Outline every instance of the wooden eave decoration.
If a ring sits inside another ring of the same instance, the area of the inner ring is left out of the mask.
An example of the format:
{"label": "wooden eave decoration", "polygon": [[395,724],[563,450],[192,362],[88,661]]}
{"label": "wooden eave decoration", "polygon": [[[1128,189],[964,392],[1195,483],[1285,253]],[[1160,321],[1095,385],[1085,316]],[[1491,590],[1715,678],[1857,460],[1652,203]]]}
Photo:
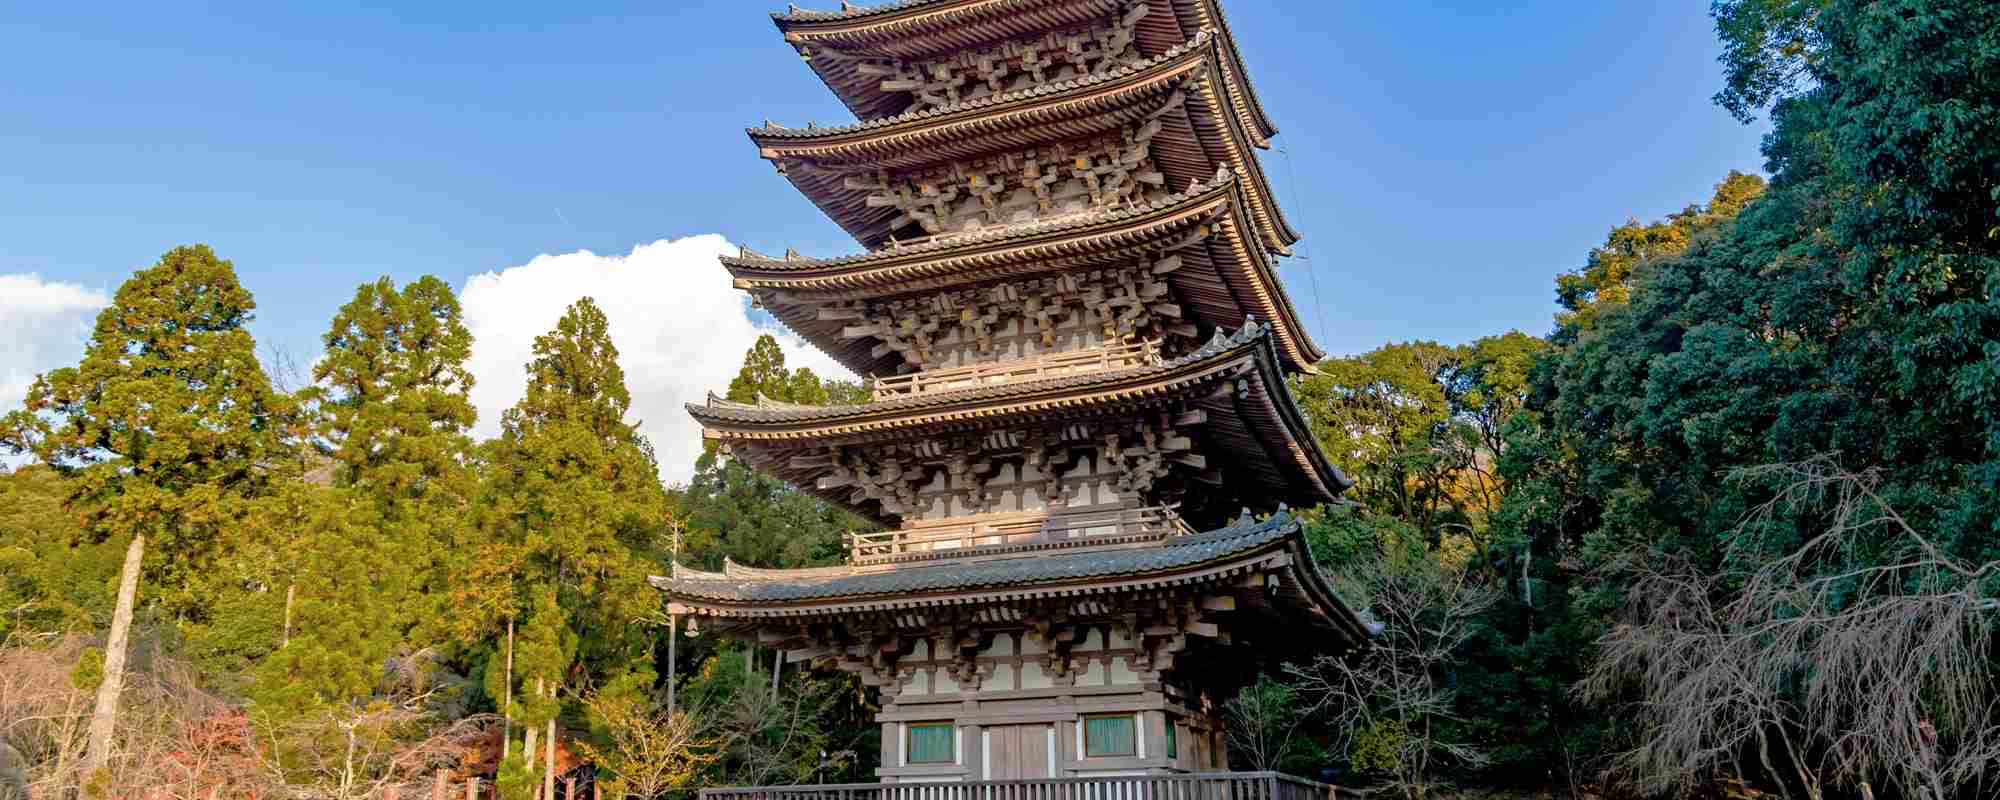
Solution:
{"label": "wooden eave decoration", "polygon": [[1252,148],[1256,141],[1238,116],[1221,112],[1230,107],[1224,83],[1209,78],[1227,71],[1223,38],[1204,32],[1137,69],[1122,68],[1107,74],[974,101],[956,107],[834,128],[791,129],[773,126],[746,129],[762,157],[773,162],[801,193],[867,248],[884,247],[897,232],[890,229],[896,210],[866,205],[866,192],[848,188],[850,176],[939,165],[958,159],[1009,152],[1053,141],[1116,130],[1160,108],[1163,99],[1179,89],[1186,101],[1162,119],[1167,123],[1154,143],[1171,186],[1203,179],[1223,165],[1243,178],[1250,211],[1262,246],[1284,255],[1301,237],[1286,221]]}
{"label": "wooden eave decoration", "polygon": [[[914,59],[938,55],[1007,39],[1086,24],[1126,11],[1132,0],[907,0],[835,11],[798,10],[773,15],[776,26],[826,84],[860,119],[869,120],[895,115],[908,106],[907,97],[880,89],[878,78],[858,72],[855,64],[868,59]],[[1278,132],[1256,95],[1226,19],[1216,0],[1144,0],[1152,11],[1137,23],[1136,44],[1144,55],[1156,55],[1193,38],[1199,30],[1216,29],[1225,53],[1223,75],[1230,107],[1257,147],[1265,147]]]}
{"label": "wooden eave decoration", "polygon": [[[856,590],[813,590],[857,573],[850,567],[745,572],[703,573],[676,568],[672,577],[650,577],[649,582],[665,596],[670,611],[718,625],[766,630],[769,644],[799,643],[800,634],[814,627],[844,629],[850,639],[861,628],[892,634],[899,629],[923,631],[931,626],[983,616],[1026,618],[1083,602],[1114,609],[1173,593],[1223,589],[1264,594],[1269,606],[1308,626],[1332,632],[1350,646],[1366,642],[1372,627],[1339,599],[1315,566],[1296,520],[1282,509],[1272,519],[1249,526],[1265,530],[1245,537],[1245,546],[1228,548],[1214,557],[1149,570],[1145,551],[1125,551],[1127,558],[1105,560],[1097,570],[1056,569],[1039,578],[1031,575],[1002,581],[952,579],[950,566],[923,567],[943,580],[899,580],[894,575],[875,573]],[[760,585],[792,586],[785,599],[750,599]],[[1232,527],[1197,535],[1192,539],[1228,538]],[[1012,614],[980,614],[978,610],[1011,609]]]}
{"label": "wooden eave decoration", "polygon": [[824,303],[920,294],[1057,272],[1133,262],[1134,258],[1176,246],[1192,231],[1208,226],[1207,239],[1179,250],[1186,266],[1165,276],[1199,319],[1214,327],[1233,327],[1247,316],[1269,321],[1285,366],[1292,371],[1310,372],[1323,354],[1306,332],[1268,254],[1240,234],[1251,227],[1240,181],[1228,177],[1148,207],[1019,226],[912,246],[835,259],[770,258],[750,253],[720,259],[739,287],[750,291],[762,307],[857,374],[892,374],[900,364],[895,355],[878,357],[871,353],[872,340],[842,338],[843,321],[820,319],[819,308]]}
{"label": "wooden eave decoration", "polygon": [[1200,397],[1209,421],[1198,435],[1212,459],[1228,459],[1234,468],[1224,470],[1245,497],[1310,505],[1329,501],[1353,483],[1324,456],[1290,393],[1267,329],[1247,329],[1165,367],[1143,367],[986,390],[971,390],[911,399],[816,409],[773,409],[712,400],[686,406],[704,427],[704,437],[726,443],[733,456],[821,498],[884,524],[895,521],[870,502],[855,504],[846,488],[819,489],[820,468],[794,466],[791,458],[833,445],[877,444],[1062,421],[1115,418],[1143,410],[1163,408],[1187,397]]}

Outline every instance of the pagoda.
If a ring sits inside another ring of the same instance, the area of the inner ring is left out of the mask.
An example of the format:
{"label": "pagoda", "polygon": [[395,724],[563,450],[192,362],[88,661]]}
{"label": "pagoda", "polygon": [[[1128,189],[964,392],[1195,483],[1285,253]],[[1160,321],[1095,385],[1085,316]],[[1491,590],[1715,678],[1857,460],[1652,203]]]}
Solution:
{"label": "pagoda", "polygon": [[831,259],[743,252],[721,260],[737,289],[870,383],[868,403],[819,407],[709,399],[688,409],[729,456],[882,524],[881,532],[850,534],[847,564],[780,571],[726,563],[721,573],[675,568],[653,582],[691,630],[733,637],[854,672],[881,697],[882,782],[965,782],[1199,773],[1227,768],[1220,707],[1264,663],[1359,645],[1369,631],[1318,574],[1289,507],[1327,503],[1351,483],[1320,451],[1285,382],[1320,359],[1279,281],[1274,264],[1300,237],[1285,221],[1255,154],[1277,132],[1258,101],[1217,0],[908,0],[887,5],[774,14],[783,37],[860,120],[854,125],[750,128],[759,155],[862,245],[863,253]]}

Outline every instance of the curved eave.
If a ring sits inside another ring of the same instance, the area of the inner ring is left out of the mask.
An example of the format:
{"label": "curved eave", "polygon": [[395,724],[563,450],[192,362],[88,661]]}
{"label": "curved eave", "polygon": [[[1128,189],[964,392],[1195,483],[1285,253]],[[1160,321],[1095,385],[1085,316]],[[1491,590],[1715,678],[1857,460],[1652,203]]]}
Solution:
{"label": "curved eave", "polygon": [[[844,104],[861,119],[877,119],[897,114],[909,104],[905,95],[880,91],[879,78],[856,73],[852,62],[862,58],[924,58],[1010,38],[1083,25],[1123,12],[1125,0],[907,0],[903,2],[830,11],[799,10],[773,14],[774,22],[789,44],[800,50],[813,70]],[[1225,72],[1232,108],[1258,147],[1265,147],[1278,131],[1257,97],[1225,17],[1216,0],[1165,0],[1154,0],[1153,12],[1140,20],[1134,33],[1143,54],[1158,54],[1188,40],[1205,27],[1221,31],[1230,66]]]}
{"label": "curved eave", "polygon": [[1269,337],[1257,336],[1254,341],[1232,342],[1159,366],[1144,366],[1084,375],[909,397],[849,406],[762,408],[713,400],[707,404],[688,403],[685,408],[703,426],[705,438],[729,442],[807,441],[825,443],[890,440],[921,435],[941,429],[974,429],[995,427],[1025,419],[1044,420],[1067,417],[1093,416],[1130,405],[1156,405],[1170,400],[1199,385],[1249,372],[1259,342]]}
{"label": "curved eave", "polygon": [[[1266,400],[1265,410],[1277,418],[1284,430],[1284,438],[1272,440],[1269,445],[1274,449],[1281,446],[1287,451],[1303,474],[1310,475],[1319,491],[1318,501],[1333,501],[1337,495],[1354,485],[1354,481],[1328,459],[1320,447],[1307,419],[1290,392],[1289,385],[1274,358],[1258,359],[1258,377],[1262,384],[1260,396]],[[1272,345],[1267,337],[1260,344],[1267,348]]]}
{"label": "curved eave", "polygon": [[818,488],[817,479],[824,471],[816,461],[794,464],[793,456],[809,456],[825,446],[874,444],[1059,421],[1114,418],[1180,403],[1206,412],[1209,421],[1191,430],[1224,480],[1224,490],[1215,495],[1239,498],[1229,508],[1286,502],[1304,506],[1330,501],[1351,482],[1325,459],[1290,395],[1267,328],[1247,326],[1232,336],[1217,335],[1200,350],[1159,365],[839,407],[760,407],[715,400],[686,406],[708,438],[729,444],[732,454],[758,469],[829,501],[886,524],[894,520],[871,501],[851,502],[852,490],[844,487]]}
{"label": "curved eave", "polygon": [[[1048,569],[1037,575],[1035,565],[1013,565],[1012,575],[952,575],[952,565],[921,567],[943,580],[911,580],[912,575],[875,574],[837,588],[825,584],[856,576],[858,569],[845,567],[717,573],[676,570],[672,577],[652,576],[647,580],[662,594],[672,613],[700,617],[746,629],[774,623],[792,628],[809,621],[849,619],[858,614],[1038,601],[1053,598],[1151,593],[1163,588],[1224,585],[1258,573],[1283,575],[1282,593],[1290,606],[1316,626],[1335,631],[1350,644],[1364,644],[1372,634],[1369,626],[1332,591],[1312,560],[1298,521],[1282,510],[1269,520],[1196,535],[1186,542],[1232,537],[1231,528],[1248,527],[1238,546],[1225,545],[1207,558],[1169,559],[1169,565],[1155,568],[1123,568],[1188,545],[1171,541],[1152,548],[1123,551],[1099,562],[1095,569]],[[784,587],[778,592],[759,592],[758,587]]]}
{"label": "curved eave", "polygon": [[[1209,225],[1215,235],[1198,245],[1200,262],[1214,272],[1203,292],[1229,298],[1204,316],[1211,325],[1232,325],[1249,315],[1272,324],[1284,362],[1293,371],[1311,372],[1324,354],[1309,337],[1278,277],[1273,259],[1239,234],[1255,225],[1243,212],[1248,203],[1237,180],[1222,180],[1136,211],[1116,211],[1073,221],[1011,228],[835,259],[781,259],[750,255],[720,259],[739,287],[750,291],[766,310],[857,374],[892,374],[897,366],[893,356],[878,358],[870,353],[871,340],[842,339],[842,322],[817,319],[815,302],[858,299],[934,291],[1049,272],[1131,262],[1136,257],[1168,247],[1199,226]],[[1168,274],[1168,282],[1189,281],[1198,270],[1183,269],[1187,274]]]}
{"label": "curved eave", "polygon": [[1285,219],[1239,114],[1218,113],[1233,101],[1208,77],[1229,72],[1220,37],[1197,36],[1181,50],[1141,66],[1059,84],[1056,91],[1030,90],[978,100],[943,109],[838,128],[797,129],[769,126],[745,131],[758,148],[799,191],[864,246],[875,249],[891,241],[896,210],[866,205],[866,190],[847,188],[847,177],[874,174],[879,170],[905,171],[975,156],[1020,150],[1043,143],[1081,138],[1117,129],[1161,107],[1172,91],[1184,90],[1186,102],[1162,121],[1168,123],[1155,138],[1156,162],[1175,185],[1202,179],[1223,165],[1247,181],[1249,206],[1265,249],[1284,255],[1301,236]]}

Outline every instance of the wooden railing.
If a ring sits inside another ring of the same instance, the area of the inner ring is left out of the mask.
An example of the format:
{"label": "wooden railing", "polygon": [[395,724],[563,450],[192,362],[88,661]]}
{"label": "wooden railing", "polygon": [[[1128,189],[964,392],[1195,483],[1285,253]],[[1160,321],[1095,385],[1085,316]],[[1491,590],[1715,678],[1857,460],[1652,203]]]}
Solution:
{"label": "wooden railing", "polygon": [[1155,363],[1159,356],[1158,344],[1152,340],[1120,342],[1078,350],[1048,353],[1026,358],[928,370],[902,375],[873,379],[873,399],[878,401],[905,396],[964,390],[983,386],[1108,370]]}
{"label": "wooden railing", "polygon": [[1163,540],[1170,536],[1192,533],[1192,529],[1176,513],[1177,504],[1158,506],[1063,513],[1052,516],[1046,511],[1006,513],[913,522],[895,530],[849,534],[850,557],[855,564],[981,554],[1005,550]]}
{"label": "wooden railing", "polygon": [[746,788],[714,788],[701,790],[701,800],[1348,800],[1358,795],[1340,787],[1272,772],[1229,772],[1107,777],[1088,777],[935,783],[875,783]]}

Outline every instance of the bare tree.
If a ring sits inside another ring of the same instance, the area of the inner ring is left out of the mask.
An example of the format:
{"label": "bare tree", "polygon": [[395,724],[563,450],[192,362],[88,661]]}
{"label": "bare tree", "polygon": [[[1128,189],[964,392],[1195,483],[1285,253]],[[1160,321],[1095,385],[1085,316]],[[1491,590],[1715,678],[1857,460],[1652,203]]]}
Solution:
{"label": "bare tree", "polygon": [[1298,693],[1292,686],[1269,676],[1260,676],[1257,681],[1245,687],[1222,707],[1229,752],[1243,757],[1255,771],[1279,771],[1298,754],[1300,742],[1296,735],[1303,726],[1304,716]]}
{"label": "bare tree", "polygon": [[688,784],[703,769],[721,757],[715,750],[716,742],[699,734],[696,720],[688,715],[673,715],[664,704],[648,703],[634,696],[593,693],[585,697],[585,705],[606,727],[610,744],[604,747],[578,742],[588,759],[612,775],[601,781],[609,797],[654,800]]}
{"label": "bare tree", "polygon": [[1329,713],[1338,748],[1348,754],[1358,767],[1385,770],[1407,798],[1425,798],[1436,783],[1436,769],[1448,762],[1474,767],[1486,763],[1487,754],[1470,744],[1453,740],[1435,723],[1452,720],[1454,692],[1444,680],[1461,647],[1472,636],[1474,618],[1498,600],[1498,591],[1474,582],[1467,571],[1444,566],[1429,558],[1392,554],[1341,577],[1369,596],[1368,608],[1382,628],[1366,651],[1354,656],[1321,656],[1307,666],[1287,666],[1308,713]]}
{"label": "bare tree", "polygon": [[1818,530],[1788,554],[1739,574],[1704,574],[1683,563],[1641,572],[1627,590],[1626,620],[1600,639],[1600,658],[1577,691],[1598,701],[1637,696],[1628,709],[1648,735],[1618,760],[1619,766],[1649,792],[1684,789],[1726,773],[1751,777],[1740,761],[1755,758],[1757,771],[1788,796],[1795,787],[1814,800],[1835,784],[1872,796],[1875,782],[1886,782],[1904,796],[1942,800],[1965,795],[1992,796],[1994,767],[2000,766],[2000,690],[1989,655],[1995,644],[1995,584],[2000,581],[2000,560],[1976,565],[1954,557],[1916,529],[1877,493],[1879,472],[1850,473],[1825,457],[1741,471],[1738,480],[1773,482],[1779,491],[1744,522],[1728,561],[1757,564],[1769,530],[1793,530],[1803,520]]}

